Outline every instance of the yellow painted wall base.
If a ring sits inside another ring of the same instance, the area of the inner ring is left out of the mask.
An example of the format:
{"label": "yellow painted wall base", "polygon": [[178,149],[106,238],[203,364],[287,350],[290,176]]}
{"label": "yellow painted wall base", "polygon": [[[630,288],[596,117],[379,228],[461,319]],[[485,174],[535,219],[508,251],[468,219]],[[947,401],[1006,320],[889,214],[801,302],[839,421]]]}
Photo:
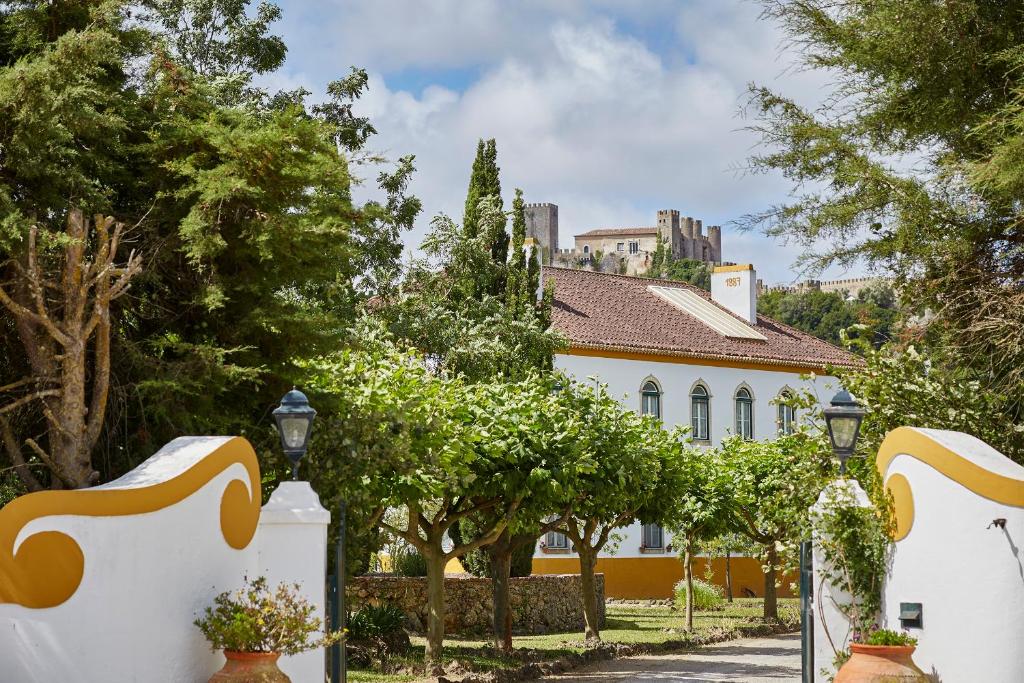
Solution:
{"label": "yellow painted wall base", "polygon": [[[605,575],[605,597],[624,599],[663,599],[672,597],[675,584],[683,578],[683,565],[675,555],[659,557],[619,558],[598,558],[596,571]],[[752,596],[764,597],[764,578],[759,560],[751,558],[731,558],[730,565],[734,597]],[[533,559],[533,574],[579,574],[579,562],[577,558],[551,557],[542,557]],[[725,558],[715,558],[711,561],[713,574],[712,583],[725,587]],[[792,597],[791,585],[796,579],[795,574],[784,575],[777,592],[780,597]],[[693,567],[694,576],[703,579],[709,558],[694,558]]]}

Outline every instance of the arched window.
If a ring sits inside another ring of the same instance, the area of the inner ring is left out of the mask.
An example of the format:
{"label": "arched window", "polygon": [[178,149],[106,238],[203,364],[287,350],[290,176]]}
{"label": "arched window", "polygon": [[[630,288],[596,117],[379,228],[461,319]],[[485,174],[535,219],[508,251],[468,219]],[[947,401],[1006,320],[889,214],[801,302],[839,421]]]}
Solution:
{"label": "arched window", "polygon": [[651,415],[657,418],[661,419],[661,392],[657,384],[651,380],[647,380],[644,384],[641,390],[641,414],[646,415]]}
{"label": "arched window", "polygon": [[784,391],[779,395],[778,412],[778,427],[779,433],[785,435],[792,434],[795,428],[796,414],[795,408],[791,405],[786,404],[785,401],[789,401],[793,398],[789,392]]}
{"label": "arched window", "polygon": [[709,395],[706,387],[698,384],[692,389],[691,396],[691,419],[692,435],[695,440],[706,441],[710,439],[709,435],[710,431],[709,414]]}
{"label": "arched window", "polygon": [[590,252],[590,246],[588,245],[584,245],[583,252],[585,254],[589,254]]}
{"label": "arched window", "polygon": [[753,401],[752,396],[749,390],[745,388],[741,388],[736,392],[735,399],[735,433],[745,439],[753,439],[752,407]]}

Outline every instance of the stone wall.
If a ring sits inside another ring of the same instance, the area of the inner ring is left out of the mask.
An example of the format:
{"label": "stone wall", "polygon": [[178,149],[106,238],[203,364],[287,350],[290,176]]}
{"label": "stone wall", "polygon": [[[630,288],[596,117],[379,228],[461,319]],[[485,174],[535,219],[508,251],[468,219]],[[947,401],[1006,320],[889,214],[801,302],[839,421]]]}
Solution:
{"label": "stone wall", "polygon": [[[513,631],[517,634],[540,634],[583,630],[584,622],[580,594],[580,577],[576,575],[543,575],[511,579],[511,601],[514,618]],[[346,590],[350,611],[366,604],[390,603],[398,606],[406,613],[408,626],[415,632],[422,633],[427,620],[427,587],[425,578],[384,575],[368,575],[354,578]],[[448,575],[445,579],[446,608],[446,634],[482,634],[491,632],[492,607],[491,584],[489,579]],[[604,596],[604,576],[598,573],[596,580],[602,625],[605,617]]]}

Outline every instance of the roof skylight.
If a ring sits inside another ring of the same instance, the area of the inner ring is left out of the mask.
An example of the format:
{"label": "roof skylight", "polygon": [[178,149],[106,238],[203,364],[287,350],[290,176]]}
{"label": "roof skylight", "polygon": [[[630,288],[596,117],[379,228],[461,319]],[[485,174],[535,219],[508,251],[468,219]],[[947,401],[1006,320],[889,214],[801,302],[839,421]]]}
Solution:
{"label": "roof skylight", "polygon": [[766,337],[747,324],[724,311],[698,294],[682,288],[648,285],[647,290],[680,310],[690,315],[722,335],[730,338],[751,339],[763,341],[767,341]]}

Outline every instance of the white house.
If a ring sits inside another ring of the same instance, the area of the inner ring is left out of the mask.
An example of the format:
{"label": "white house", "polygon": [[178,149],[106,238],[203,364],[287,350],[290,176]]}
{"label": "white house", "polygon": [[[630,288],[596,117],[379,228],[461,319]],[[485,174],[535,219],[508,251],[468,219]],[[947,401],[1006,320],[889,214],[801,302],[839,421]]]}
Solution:
{"label": "white house", "polygon": [[[555,357],[555,366],[581,381],[596,377],[610,393],[638,411],[659,416],[668,425],[690,425],[695,443],[716,446],[730,433],[755,439],[771,438],[798,419],[790,408],[772,403],[783,394],[809,387],[825,403],[836,389],[836,379],[824,375],[827,366],[851,366],[859,363],[854,355],[810,335],[757,314],[757,277],[752,265],[720,266],[713,271],[711,293],[680,282],[551,267],[543,269],[544,281],[554,281],[553,325],[570,341],[568,349]],[[667,598],[683,573],[669,535],[657,526],[637,524],[622,530],[617,548],[598,559],[598,571],[604,573],[608,597],[639,598]],[[534,559],[534,573],[577,573],[579,560],[561,534],[550,534],[539,541]],[[763,582],[759,564],[751,558],[731,562],[735,593],[762,595]]]}

